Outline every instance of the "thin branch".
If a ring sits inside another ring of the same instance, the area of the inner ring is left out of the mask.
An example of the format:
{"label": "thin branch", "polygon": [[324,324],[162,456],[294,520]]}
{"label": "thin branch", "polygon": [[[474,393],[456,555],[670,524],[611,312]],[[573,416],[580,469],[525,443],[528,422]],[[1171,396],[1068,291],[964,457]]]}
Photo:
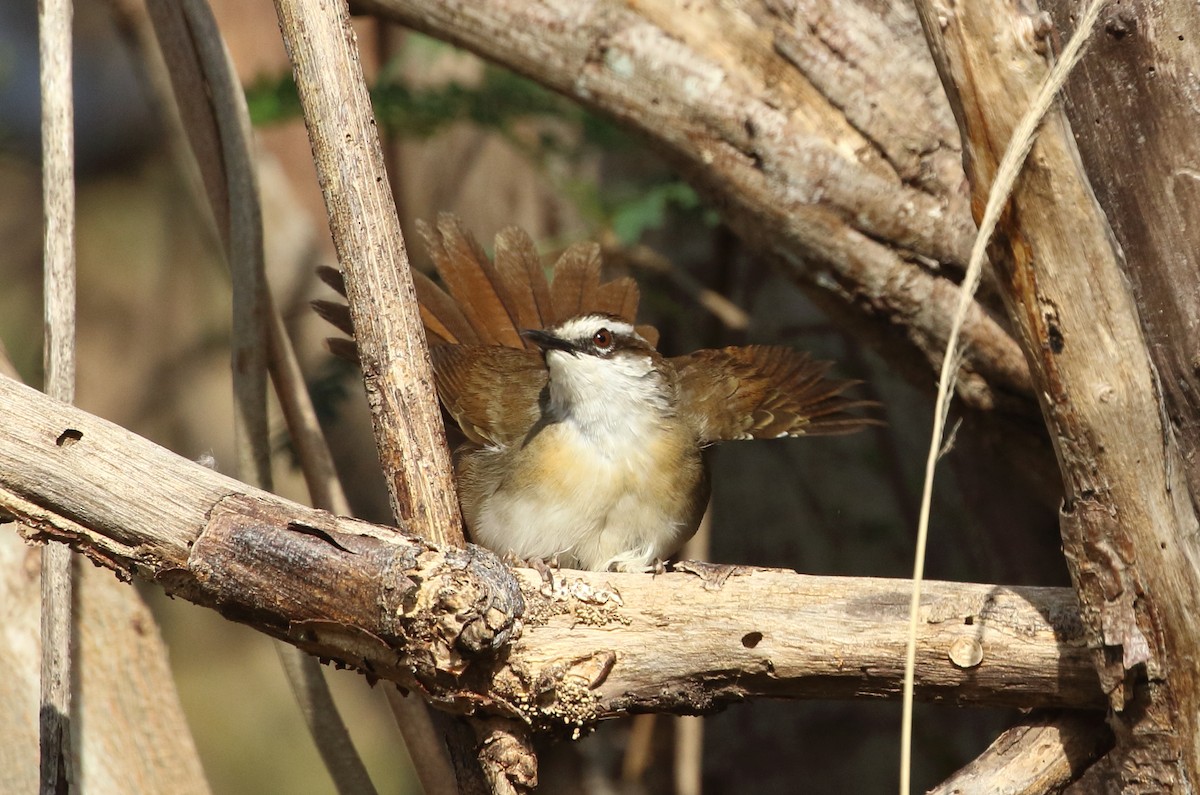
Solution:
{"label": "thin branch", "polygon": [[340,264],[345,272],[347,290],[381,462],[389,488],[394,516],[425,536],[440,543],[463,545],[462,525],[423,330],[402,237],[383,164],[381,148],[345,4],[303,0],[276,0],[276,8],[293,68]]}
{"label": "thin branch", "polygon": [[[399,683],[460,711],[478,710],[528,721],[540,729],[570,732],[596,720],[637,711],[704,711],[751,697],[836,698],[898,697],[903,667],[907,581],[810,577],[777,570],[737,569],[726,579],[683,572],[657,575],[559,571],[552,589],[533,570],[519,569],[516,582],[492,554],[475,547],[456,552],[386,528],[307,509],[206,469],[117,427],[6,379],[0,379],[0,507],[36,528],[39,538],[67,541],[110,569],[157,582],[172,592],[318,654]],[[965,704],[1092,707],[1103,703],[1069,590],[933,583],[927,589],[916,680],[919,697]],[[79,439],[64,450],[54,443],[66,428]]]}
{"label": "thin branch", "polygon": [[[285,369],[291,352],[281,331],[282,326],[266,286],[259,191],[250,146],[251,133],[245,100],[212,13],[204,0],[188,0],[175,4],[150,0],[149,6],[184,117],[205,121],[187,130],[193,151],[204,174],[204,182],[233,280],[232,367],[236,410],[235,427],[239,477],[261,488],[272,489],[272,479],[266,386],[268,347],[271,342]],[[289,645],[279,644],[276,649],[314,741],[339,793],[369,793],[375,790],[336,708],[319,662]],[[304,415],[296,392],[282,399],[288,419],[296,420]],[[301,438],[306,450],[311,450],[311,431]],[[219,156],[201,159],[203,152],[216,152]]]}
{"label": "thin branch", "polygon": [[[72,82],[72,5],[70,0],[45,0],[39,3],[39,58],[41,71],[44,233],[45,364],[47,393],[60,401],[73,402],[75,391],[75,316],[76,312],[74,152]],[[51,546],[41,552],[41,665],[39,723],[42,794],[65,792],[75,787],[76,774],[72,751],[73,675],[73,596],[75,581],[73,558],[69,551]],[[63,445],[74,440],[64,437]]]}
{"label": "thin branch", "polygon": [[1112,744],[1112,735],[1099,715],[1068,712],[1039,712],[1025,717],[995,740],[984,753],[929,792],[928,795],[994,795],[998,792],[1008,795],[1049,795],[1060,792],[1071,783]]}

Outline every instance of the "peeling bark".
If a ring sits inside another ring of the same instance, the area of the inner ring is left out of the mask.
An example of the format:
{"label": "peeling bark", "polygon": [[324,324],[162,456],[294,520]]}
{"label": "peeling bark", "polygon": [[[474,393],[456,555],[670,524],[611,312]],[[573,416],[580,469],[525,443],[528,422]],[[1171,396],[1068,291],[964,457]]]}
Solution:
{"label": "peeling bark", "polygon": [[[1200,790],[1200,636],[1194,629],[1200,605],[1200,532],[1178,445],[1164,422],[1157,383],[1135,302],[1121,268],[1122,256],[1080,164],[1069,124],[1060,109],[1052,109],[1043,123],[989,252],[1011,315],[1029,360],[1067,489],[1060,524],[1068,566],[1080,596],[1082,615],[1096,650],[1095,661],[1112,709],[1116,744],[1115,785],[1128,792]],[[1052,26],[1047,15],[1003,2],[978,2],[950,8],[941,3],[921,2],[919,8],[934,55],[963,130],[975,207],[982,208],[997,165],[1014,127],[1046,74]]]}
{"label": "peeling bark", "polygon": [[[704,712],[754,697],[829,698],[894,698],[900,693],[907,623],[908,583],[902,580],[812,577],[781,570],[734,568],[728,579],[712,578],[702,566],[663,575],[558,571],[549,585],[532,569],[509,570],[483,548],[445,549],[405,533],[293,504],[186,461],[120,428],[6,379],[0,381],[0,509],[28,523],[31,539],[64,542],[126,578],[136,576],[326,659],[416,690],[446,710],[514,719],[535,729],[570,736],[603,719],[638,711]],[[930,582],[926,590],[917,679],[919,697],[953,703],[1094,708],[1103,703],[1070,590]],[[964,642],[979,647],[971,656],[960,654]]]}

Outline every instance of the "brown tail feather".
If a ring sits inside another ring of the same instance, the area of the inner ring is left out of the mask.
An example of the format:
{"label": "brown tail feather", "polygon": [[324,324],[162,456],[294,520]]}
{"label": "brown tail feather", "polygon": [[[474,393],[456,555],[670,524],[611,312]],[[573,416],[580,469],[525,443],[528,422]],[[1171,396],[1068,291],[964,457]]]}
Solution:
{"label": "brown tail feather", "polygon": [[514,318],[508,309],[512,302],[506,295],[506,291],[479,244],[463,229],[460,221],[453,215],[443,213],[439,215],[436,233],[423,223],[418,227],[425,238],[442,280],[480,340],[485,345],[503,345],[509,347],[523,347]]}
{"label": "brown tail feather", "polygon": [[344,298],[347,296],[343,272],[333,267],[323,265],[319,265],[316,269],[317,275],[325,284],[333,289]]}
{"label": "brown tail feather", "polygon": [[[495,237],[495,268],[514,305],[517,323],[520,329],[542,329],[548,326],[552,311],[549,283],[534,243],[527,233],[515,226],[503,230]],[[523,340],[526,347],[534,347],[532,343]]]}
{"label": "brown tail feather", "polygon": [[482,344],[479,336],[464,314],[459,303],[423,273],[414,270],[412,275],[422,317],[428,334],[450,344]]}
{"label": "brown tail feather", "polygon": [[319,316],[347,335],[353,336],[353,327],[349,307],[346,303],[323,300],[315,300],[309,303]]}
{"label": "brown tail feather", "polygon": [[[456,216],[445,213],[438,216],[436,228],[419,220],[418,227],[446,290],[422,273],[413,271],[413,279],[429,344],[434,345],[496,345],[524,349],[532,346],[519,335],[524,328],[545,329],[581,313],[608,313],[630,322],[635,320],[640,295],[636,283],[627,277],[601,284],[600,247],[590,243],[575,244],[562,253],[553,270],[553,281],[549,281],[532,238],[518,228],[510,227],[497,234],[494,264]],[[322,317],[352,337],[352,326],[346,306],[321,300],[313,305]],[[344,298],[346,291],[343,273],[325,265],[317,268],[319,278]],[[652,326],[636,326],[637,331],[652,345],[657,345],[658,333]],[[331,346],[340,356],[353,351],[353,341]]]}
{"label": "brown tail feather", "polygon": [[636,282],[630,277],[622,277],[598,286],[595,292],[595,306],[597,310],[613,315],[631,324],[635,322],[635,317],[640,295]]}
{"label": "brown tail feather", "polygon": [[576,243],[566,249],[555,264],[553,279],[550,286],[554,313],[551,325],[557,324],[582,313],[593,309],[593,301],[600,277],[600,247],[594,243]]}

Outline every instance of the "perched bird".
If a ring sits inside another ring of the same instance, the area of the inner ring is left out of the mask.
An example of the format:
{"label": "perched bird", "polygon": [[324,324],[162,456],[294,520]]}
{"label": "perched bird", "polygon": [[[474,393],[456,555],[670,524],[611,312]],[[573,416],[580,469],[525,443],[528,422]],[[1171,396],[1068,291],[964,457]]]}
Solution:
{"label": "perched bird", "polygon": [[[710,492],[703,448],[719,441],[852,432],[877,421],[847,413],[871,402],[846,399],[841,393],[855,382],[825,378],[829,365],[789,348],[772,346],[731,347],[668,358],[656,351],[657,331],[634,323],[640,292],[630,277],[601,282],[599,246],[574,244],[559,257],[549,282],[532,240],[516,227],[497,235],[494,264],[453,215],[442,214],[435,229],[420,226],[446,291],[421,273],[413,272],[441,403],[465,437],[454,454],[457,486],[470,538],[498,553],[585,569],[647,570],[672,554],[696,531]],[[321,315],[347,333],[353,334],[347,306],[320,300],[313,305]],[[326,268],[321,277],[345,295],[340,272]],[[329,340],[334,353],[354,357],[352,341]]]}

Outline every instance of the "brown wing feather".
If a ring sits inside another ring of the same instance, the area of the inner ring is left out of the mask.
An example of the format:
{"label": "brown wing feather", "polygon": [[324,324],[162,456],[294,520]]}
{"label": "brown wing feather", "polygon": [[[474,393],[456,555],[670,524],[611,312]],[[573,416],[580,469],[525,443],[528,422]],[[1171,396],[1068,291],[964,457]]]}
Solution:
{"label": "brown wing feather", "polygon": [[550,288],[553,307],[553,317],[551,325],[556,325],[568,319],[594,309],[592,305],[600,279],[600,247],[594,243],[576,243],[566,249],[555,264]]}
{"label": "brown wing feather", "polygon": [[449,345],[430,349],[438,392],[444,406],[470,440],[479,444],[509,445],[518,442],[526,436],[540,416],[539,399],[548,378],[543,357],[539,352],[492,346]]}
{"label": "brown wing feather", "polygon": [[699,418],[697,432],[702,442],[801,435],[827,435],[849,433],[868,425],[882,424],[877,420],[850,414],[851,410],[878,405],[871,401],[847,399],[842,393],[859,382],[825,378],[830,363],[814,361],[808,354],[778,346],[749,346],[700,351],[670,360],[677,367],[681,414]]}

